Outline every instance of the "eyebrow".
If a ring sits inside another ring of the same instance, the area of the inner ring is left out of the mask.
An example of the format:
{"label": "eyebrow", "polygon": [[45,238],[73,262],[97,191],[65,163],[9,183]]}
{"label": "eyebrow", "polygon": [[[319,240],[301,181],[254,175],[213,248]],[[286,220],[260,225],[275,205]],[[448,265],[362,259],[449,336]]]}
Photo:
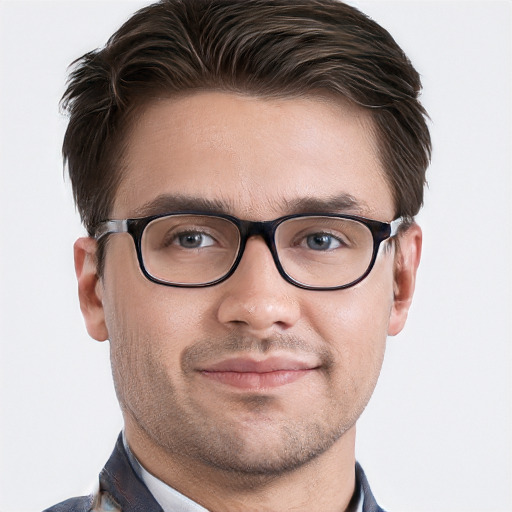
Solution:
{"label": "eyebrow", "polygon": [[178,211],[198,211],[210,213],[225,213],[232,210],[227,203],[221,200],[190,196],[180,195],[169,195],[165,194],[157,197],[134,210],[134,217],[142,217],[167,213]]}
{"label": "eyebrow", "polygon": [[349,212],[354,213],[361,213],[371,211],[366,203],[349,194],[345,193],[325,198],[307,197],[284,201],[290,213],[345,213]]}
{"label": "eyebrow", "polygon": [[[233,203],[220,199],[211,199],[200,197],[181,195],[163,194],[135,209],[132,217],[143,217],[179,211],[196,211],[215,214],[233,214],[236,208]],[[371,211],[366,203],[349,194],[343,193],[338,195],[332,196],[326,198],[306,197],[291,199],[273,200],[271,204],[277,211],[284,211],[283,215],[306,213],[347,213],[362,214]]]}

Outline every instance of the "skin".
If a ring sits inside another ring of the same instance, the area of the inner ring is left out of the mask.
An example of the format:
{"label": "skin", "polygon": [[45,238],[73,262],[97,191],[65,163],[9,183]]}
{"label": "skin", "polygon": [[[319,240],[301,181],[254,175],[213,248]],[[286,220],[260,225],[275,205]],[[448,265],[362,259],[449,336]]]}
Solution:
{"label": "skin", "polygon": [[[148,471],[212,511],[344,511],[354,491],[355,423],[370,398],[380,372],[387,336],[397,334],[403,327],[412,297],[421,247],[421,230],[415,224],[400,236],[398,248],[391,242],[382,247],[374,268],[367,278],[350,289],[325,292],[299,289],[282,279],[262,238],[250,238],[238,269],[226,282],[207,288],[179,288],[156,285],[141,275],[131,237],[126,234],[112,235],[108,243],[103,278],[97,278],[94,241],[85,237],[75,243],[75,259],[81,306],[89,334],[97,340],[110,340],[114,381],[124,416],[127,439],[133,452]],[[154,213],[177,195],[221,202],[226,213],[250,220],[269,220],[291,213],[292,204],[309,199],[328,201],[334,196],[348,195],[356,201],[338,210],[388,222],[394,219],[393,199],[377,152],[370,116],[364,110],[324,97],[273,99],[214,92],[203,92],[172,99],[163,98],[148,104],[128,136],[123,179],[116,196],[111,218],[121,219]],[[309,368],[281,386],[266,386],[257,378],[241,389],[202,371],[234,356],[262,362],[272,357],[302,362]],[[164,199],[150,209],[151,202],[163,195]]]}

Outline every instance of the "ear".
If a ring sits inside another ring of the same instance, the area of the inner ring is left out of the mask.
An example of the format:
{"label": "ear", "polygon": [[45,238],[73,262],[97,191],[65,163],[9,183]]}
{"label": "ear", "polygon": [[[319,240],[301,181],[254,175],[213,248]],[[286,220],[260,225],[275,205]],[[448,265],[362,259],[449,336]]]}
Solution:
{"label": "ear", "polygon": [[105,341],[108,337],[108,333],[105,321],[105,317],[102,300],[102,284],[97,272],[97,262],[96,258],[97,242],[92,238],[79,238],[74,245],[74,256],[75,270],[77,278],[80,306],[89,335],[97,341]]}
{"label": "ear", "polygon": [[422,242],[422,233],[421,229],[417,224],[413,223],[406,231],[399,235],[396,244],[393,305],[391,312],[388,330],[388,334],[393,336],[399,333],[404,327],[412,300],[415,287],[416,273],[420,262]]}

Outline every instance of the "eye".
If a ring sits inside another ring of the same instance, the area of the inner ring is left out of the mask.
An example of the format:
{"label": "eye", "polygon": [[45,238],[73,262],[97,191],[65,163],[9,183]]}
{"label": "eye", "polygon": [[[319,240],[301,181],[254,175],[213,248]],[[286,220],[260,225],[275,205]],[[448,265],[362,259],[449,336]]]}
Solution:
{"label": "eye", "polygon": [[324,251],[336,249],[343,245],[343,242],[339,239],[328,233],[314,233],[306,237],[306,243],[309,248],[316,251]]}
{"label": "eye", "polygon": [[173,237],[172,244],[178,245],[186,249],[194,249],[206,247],[214,245],[215,241],[212,237],[205,233],[192,231],[190,232],[185,232],[177,234]]}

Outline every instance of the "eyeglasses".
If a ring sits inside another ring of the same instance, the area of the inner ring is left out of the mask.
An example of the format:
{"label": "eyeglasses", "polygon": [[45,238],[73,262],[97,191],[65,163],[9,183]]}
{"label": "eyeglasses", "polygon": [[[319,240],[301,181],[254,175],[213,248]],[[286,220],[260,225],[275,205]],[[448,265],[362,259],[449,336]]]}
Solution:
{"label": "eyeglasses", "polygon": [[178,287],[203,287],[217,284],[225,280],[233,274],[242,257],[248,238],[261,235],[270,250],[279,273],[288,282],[301,288],[316,290],[331,290],[347,288],[363,280],[373,268],[380,245],[383,241],[395,236],[402,222],[402,218],[386,223],[350,215],[334,214],[309,214],[291,215],[264,222],[245,221],[228,215],[197,212],[176,212],[142,218],[104,221],[98,226],[95,238],[99,240],[108,234],[129,232],[135,244],[139,265],[144,275],[150,280],[159,284]]}

